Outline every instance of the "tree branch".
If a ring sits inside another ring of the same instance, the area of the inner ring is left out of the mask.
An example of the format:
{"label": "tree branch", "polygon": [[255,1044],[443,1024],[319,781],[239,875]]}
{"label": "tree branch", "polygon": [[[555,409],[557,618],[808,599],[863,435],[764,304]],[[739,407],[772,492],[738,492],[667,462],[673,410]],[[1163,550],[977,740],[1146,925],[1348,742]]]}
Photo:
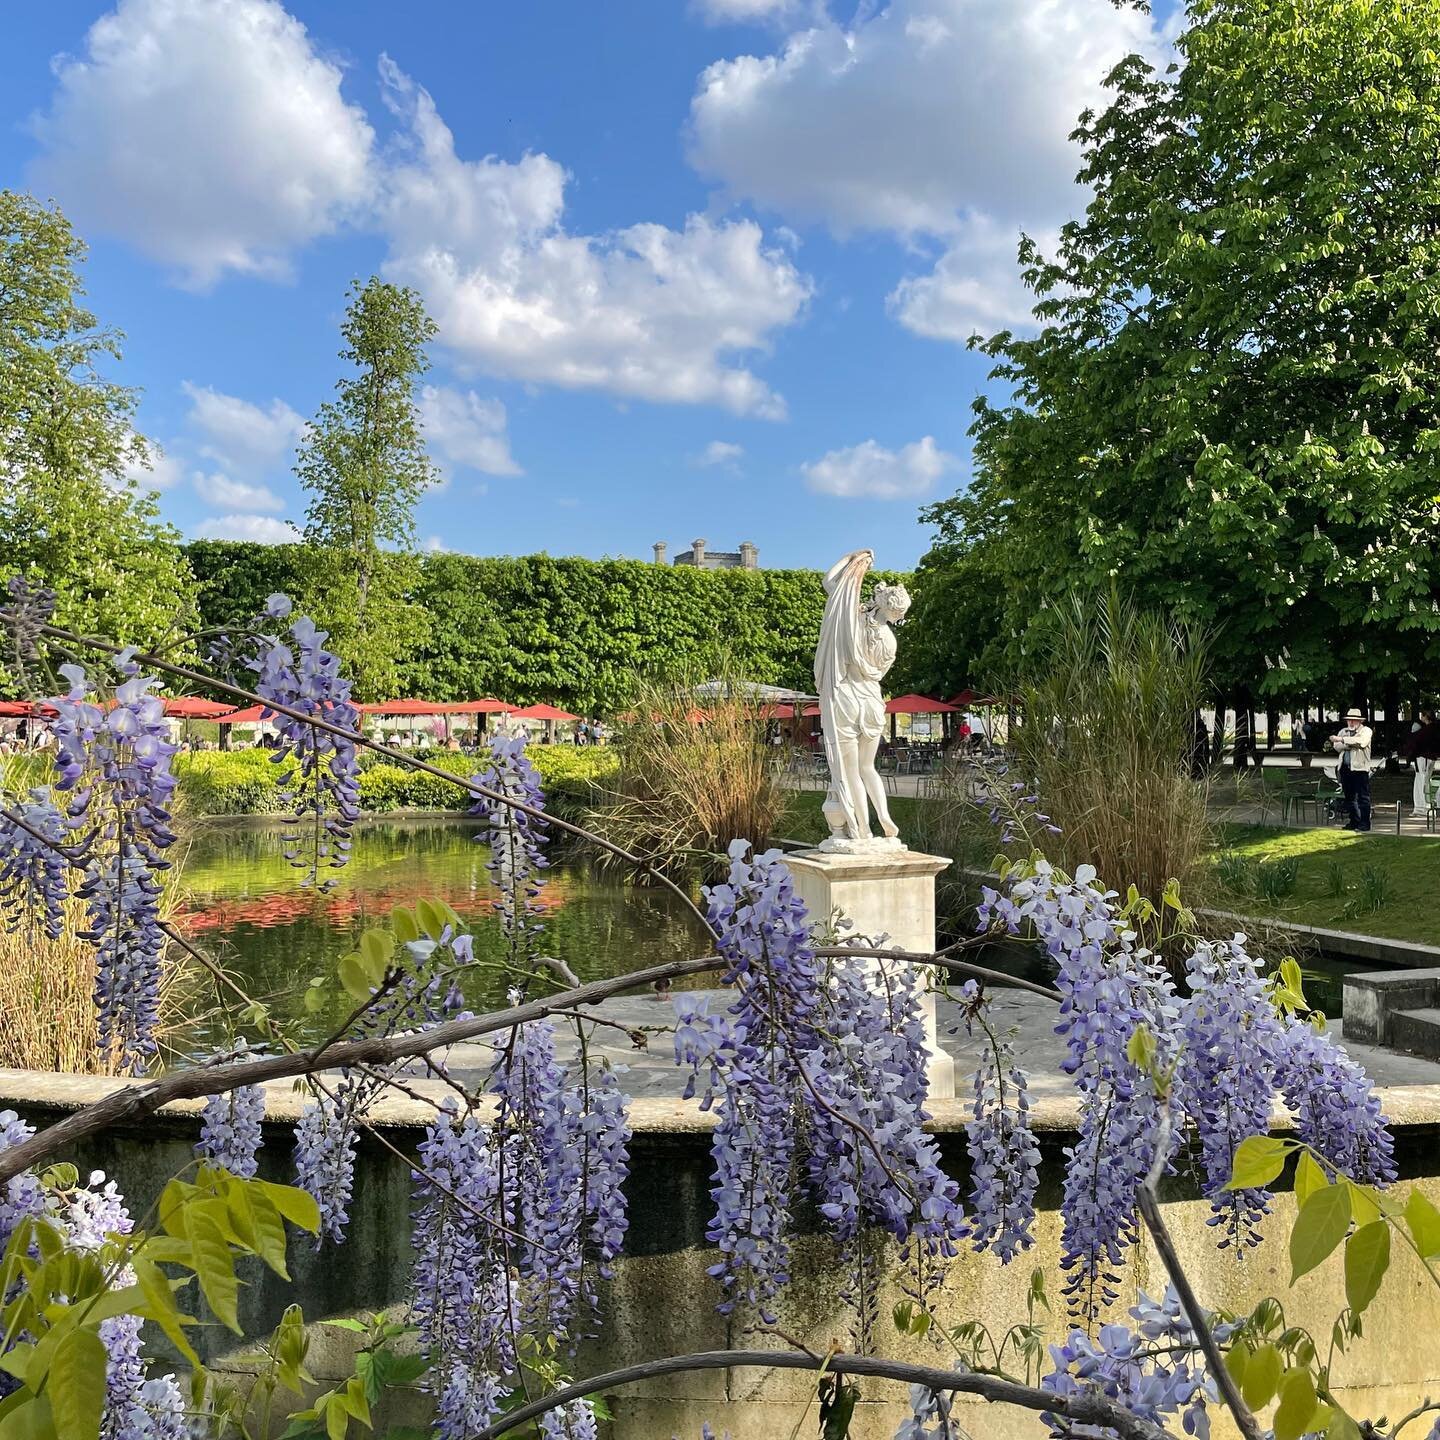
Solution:
{"label": "tree branch", "polygon": [[1154,1242],[1192,1330],[1206,1359],[1208,1369],[1245,1440],[1263,1440],[1261,1428],[1236,1385],[1208,1323],[1207,1313],[1199,1302],[1183,1266],[1159,1207],[1157,1196],[1158,1184],[1168,1161],[1173,1124],[1168,1100],[1162,1104],[1154,1160],[1138,1196],[1139,1210]]}
{"label": "tree branch", "polygon": [[1060,1395],[995,1376],[919,1365],[867,1355],[832,1354],[824,1357],[800,1351],[737,1350],[705,1352],[655,1359],[576,1382],[502,1416],[477,1433],[473,1440],[495,1440],[545,1413],[586,1396],[665,1375],[717,1369],[746,1368],[812,1370],[838,1375],[866,1375],[901,1383],[921,1385],[938,1394],[971,1393],[991,1403],[1010,1404],[1036,1412],[1056,1414],[1076,1423],[1113,1430],[1123,1440],[1170,1440],[1163,1429],[1097,1394]]}

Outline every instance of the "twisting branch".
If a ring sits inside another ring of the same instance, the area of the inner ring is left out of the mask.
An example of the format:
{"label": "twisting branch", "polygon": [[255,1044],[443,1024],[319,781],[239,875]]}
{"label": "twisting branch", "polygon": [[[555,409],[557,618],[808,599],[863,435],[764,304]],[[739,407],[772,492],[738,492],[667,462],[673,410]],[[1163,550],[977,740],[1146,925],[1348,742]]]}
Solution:
{"label": "twisting branch", "polygon": [[1096,1393],[1061,1395],[991,1375],[942,1369],[867,1355],[835,1354],[820,1356],[802,1351],[730,1350],[703,1352],[652,1360],[576,1382],[508,1413],[476,1433],[473,1440],[496,1440],[539,1416],[589,1395],[670,1374],[737,1368],[812,1370],[829,1374],[867,1376],[924,1387],[938,1394],[970,1393],[990,1403],[1009,1404],[1035,1412],[1053,1414],[1078,1424],[1111,1430],[1123,1440],[1171,1440],[1163,1429]]}
{"label": "twisting branch", "polygon": [[[590,830],[506,794],[459,775],[320,717],[263,697],[247,689],[146,652],[135,652],[132,657],[137,663],[212,690],[249,705],[257,705],[376,753],[406,768],[438,777],[481,799],[501,803],[599,847],[627,862],[670,890],[696,916],[712,938],[719,939],[714,927],[684,888],[666,876],[650,861]],[[51,625],[44,625],[41,633],[68,643],[112,655],[123,653],[123,647]]]}
{"label": "twisting branch", "polygon": [[966,945],[981,945],[991,942],[992,936],[983,933],[963,942],[924,957],[905,950],[853,947],[819,948],[814,953],[821,958],[839,958],[854,957],[891,959],[932,966],[1002,987],[1022,989],[1059,1003],[1063,998],[1059,992],[1049,987],[1006,973],[952,958],[953,951]]}
{"label": "twisting branch", "polygon": [[714,955],[692,959],[671,961],[480,1016],[450,1020],[421,1030],[318,1046],[221,1066],[192,1068],[122,1088],[59,1121],[26,1140],[0,1152],[0,1183],[51,1159],[76,1142],[116,1124],[138,1120],[175,1101],[200,1098],[267,1081],[365,1065],[386,1065],[551,1016],[557,1011],[593,1004],[628,990],[648,987],[658,981],[722,970],[729,962]]}
{"label": "twisting branch", "polygon": [[1208,1369],[1245,1440],[1263,1440],[1263,1432],[1240,1392],[1208,1323],[1208,1318],[1195,1293],[1160,1210],[1157,1195],[1158,1185],[1168,1163],[1173,1126],[1170,1106],[1167,1100],[1161,1107],[1154,1157],[1147,1177],[1138,1194],[1138,1205],[1145,1224],[1151,1235],[1192,1330],[1206,1359]]}

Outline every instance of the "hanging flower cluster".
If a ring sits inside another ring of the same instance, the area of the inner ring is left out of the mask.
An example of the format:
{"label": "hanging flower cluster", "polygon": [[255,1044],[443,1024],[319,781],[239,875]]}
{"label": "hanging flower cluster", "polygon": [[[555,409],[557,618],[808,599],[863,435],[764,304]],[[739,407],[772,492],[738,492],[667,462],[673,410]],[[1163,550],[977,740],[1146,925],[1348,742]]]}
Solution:
{"label": "hanging flower cluster", "polygon": [[[535,904],[541,891],[541,872],[549,866],[546,856],[547,822],[498,799],[480,798],[470,812],[488,822],[479,838],[491,848],[486,867],[498,892],[495,904],[509,961],[518,973],[527,970],[540,927]],[[473,782],[509,799],[543,811],[545,802],[540,778],[526,754],[526,738],[496,734],[490,738],[491,764]]]}
{"label": "hanging flower cluster", "polygon": [[38,658],[43,629],[52,619],[57,603],[57,593],[51,588],[37,585],[20,575],[10,577],[0,604],[0,628],[7,633],[9,641],[6,661],[15,678],[24,681],[29,663]]}
{"label": "hanging flower cluster", "polygon": [[[796,1196],[799,1142],[805,1138],[804,1181],[847,1254],[863,1265],[858,1239],[867,1225],[883,1229],[932,1258],[952,1254],[965,1229],[954,1183],[941,1170],[934,1141],[925,1134],[925,1036],[919,1008],[919,980],[911,970],[868,960],[841,960],[827,970],[816,959],[808,916],[778,851],[752,857],[745,841],[731,845],[729,876],[706,891],[708,918],[719,935],[719,952],[728,963],[723,979],[734,995],[723,1015],[712,1016],[697,996],[676,996],[676,1057],[691,1073],[687,1095],[704,1083],[703,1107],[719,1113],[713,1144],[715,1213],[706,1234],[722,1254],[710,1272],[722,1282],[722,1314],[742,1300],[772,1324],[772,1301],[789,1278],[790,1214]],[[859,1273],[849,1296],[867,1325],[866,1282]]]}
{"label": "hanging flower cluster", "polygon": [[[1049,1347],[1054,1369],[1040,1381],[1042,1388],[1058,1395],[1098,1393],[1123,1405],[1131,1414],[1164,1428],[1167,1418],[1180,1417],[1184,1432],[1198,1440],[1209,1440],[1208,1404],[1218,1402],[1218,1391],[1206,1368],[1199,1343],[1172,1288],[1168,1288],[1158,1304],[1143,1294],[1129,1313],[1133,1326],[1116,1323],[1102,1325],[1093,1337],[1084,1330],[1073,1330],[1064,1343]],[[1078,1428],[1061,1416],[1047,1416],[1055,1436],[1073,1436]],[[1226,1333],[1223,1327],[1210,1325],[1219,1334]]]}
{"label": "hanging flower cluster", "polygon": [[321,1223],[317,1242],[329,1239],[337,1243],[343,1241],[354,1177],[356,1142],[355,1125],[342,1104],[324,1092],[304,1108],[295,1130],[295,1161],[298,1184],[314,1198],[320,1211]]}
{"label": "hanging flower cluster", "polygon": [[29,800],[9,805],[9,815],[0,811],[0,921],[11,934],[32,923],[49,939],[58,939],[64,927],[68,863],[62,850],[67,840],[66,820],[54,803],[48,786],[31,790]]}
{"label": "hanging flower cluster", "polygon": [[[268,707],[263,713],[276,727],[281,741],[272,756],[273,763],[293,766],[294,784],[283,796],[293,828],[286,836],[286,859],[306,872],[304,882],[328,890],[336,880],[319,881],[320,869],[342,867],[348,862],[352,828],[359,814],[359,770],[355,742]],[[273,636],[258,638],[246,663],[255,674],[252,689],[264,699],[348,731],[358,731],[360,713],[350,698],[351,682],[341,675],[339,658],[324,648],[329,635],[304,616],[292,620],[285,638]],[[294,608],[287,595],[270,595],[261,622],[289,619]]]}
{"label": "hanging flower cluster", "polygon": [[1039,1181],[1040,1150],[1030,1127],[1027,1075],[1014,1064],[1012,1047],[1005,1041],[997,1041],[986,1047],[974,1078],[972,1115],[966,1123],[967,1149],[971,1161],[970,1226],[972,1242],[977,1251],[990,1250],[1005,1264],[1033,1244],[1034,1203]]}
{"label": "hanging flower cluster", "polygon": [[96,946],[95,998],[99,1017],[99,1044],[102,1054],[124,1072],[140,1073],[156,1050],[160,973],[165,938],[160,928],[163,871],[169,867],[164,853],[174,842],[169,809],[176,783],[170,763],[176,747],[170,742],[161,699],[150,693],[157,681],[139,675],[129,652],[123,652],[114,662],[122,677],[108,712],[87,699],[91,686],[83,668],[69,664],[60,668],[70,687],[66,696],[53,698],[56,788],[70,797],[64,816],[73,836],[71,853],[85,865],[77,894],[88,910],[85,937]]}
{"label": "hanging flower cluster", "polygon": [[[555,1060],[553,1026],[540,1020],[514,1030],[496,1058],[489,1084],[498,1101],[495,1122],[488,1128],[450,1102],[427,1132],[415,1174],[417,1263],[412,1283],[416,1321],[429,1356],[443,1440],[458,1440],[489,1422],[512,1386],[522,1336],[549,1335],[574,1348],[597,1304],[593,1277],[607,1274],[623,1242],[628,1222],[620,1189],[629,1171],[626,1102],[610,1069],[576,1085]],[[580,1404],[560,1413],[558,1435],[593,1435],[591,1409]]]}
{"label": "hanging flower cluster", "polygon": [[251,1085],[209,1097],[203,1109],[201,1134],[196,1149],[201,1157],[241,1178],[252,1178],[258,1170],[257,1154],[262,1144],[262,1123],[265,1111],[265,1093],[262,1087]]}
{"label": "hanging flower cluster", "polygon": [[1237,1148],[1248,1138],[1268,1133],[1278,1064],[1283,1050],[1285,1030],[1270,1001],[1257,961],[1246,952],[1244,935],[1219,944],[1197,943],[1186,964],[1190,997],[1183,1003],[1176,1087],[1177,1102],[1194,1126],[1199,1144],[1203,1192],[1213,1203],[1210,1224],[1220,1230],[1220,1248],[1260,1243],[1259,1223],[1270,1209],[1270,1194],[1263,1189],[1227,1190]]}

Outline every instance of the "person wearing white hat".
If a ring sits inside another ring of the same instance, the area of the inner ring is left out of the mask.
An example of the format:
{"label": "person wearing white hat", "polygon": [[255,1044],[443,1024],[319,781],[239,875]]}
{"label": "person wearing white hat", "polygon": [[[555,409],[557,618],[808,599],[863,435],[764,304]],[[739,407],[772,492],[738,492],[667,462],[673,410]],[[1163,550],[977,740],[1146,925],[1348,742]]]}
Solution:
{"label": "person wearing white hat", "polygon": [[1330,738],[1330,744],[1340,755],[1338,773],[1350,818],[1344,828],[1355,832],[1368,832],[1371,828],[1371,800],[1370,783],[1372,732],[1359,709],[1352,707],[1345,713],[1345,727]]}

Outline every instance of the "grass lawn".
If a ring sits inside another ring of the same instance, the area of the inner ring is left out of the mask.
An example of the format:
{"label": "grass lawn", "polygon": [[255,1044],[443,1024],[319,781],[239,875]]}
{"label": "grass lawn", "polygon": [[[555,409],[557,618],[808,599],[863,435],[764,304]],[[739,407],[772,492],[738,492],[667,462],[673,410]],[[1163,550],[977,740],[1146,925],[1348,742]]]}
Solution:
{"label": "grass lawn", "polygon": [[[1228,908],[1313,926],[1346,930],[1440,946],[1440,839],[1375,834],[1358,835],[1337,829],[1295,829],[1252,826],[1227,826],[1222,829],[1219,848],[1263,863],[1295,856],[1299,867],[1294,895],[1272,904],[1252,893],[1233,894],[1225,902]],[[1345,916],[1346,898],[1338,898],[1329,891],[1331,862],[1339,862],[1351,887],[1357,885],[1363,868],[1370,865],[1389,874],[1388,896],[1379,909],[1369,914]]]}

